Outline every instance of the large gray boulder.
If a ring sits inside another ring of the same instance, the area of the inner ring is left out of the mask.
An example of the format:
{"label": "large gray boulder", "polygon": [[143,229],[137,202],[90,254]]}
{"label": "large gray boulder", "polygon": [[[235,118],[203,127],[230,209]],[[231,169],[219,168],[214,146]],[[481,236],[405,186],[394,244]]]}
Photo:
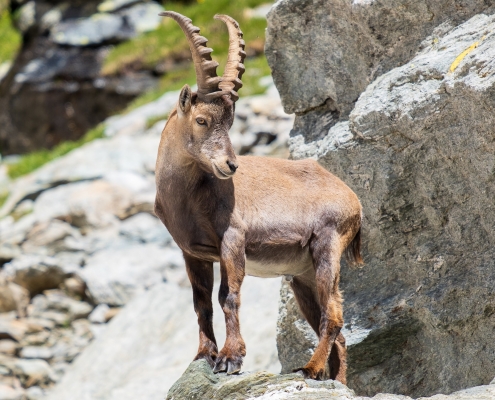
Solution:
{"label": "large gray boulder", "polygon": [[[277,375],[262,371],[254,373],[242,373],[238,375],[214,374],[205,360],[192,362],[183,375],[171,388],[166,399],[173,400],[212,399],[228,400],[276,399],[281,400],[288,399],[311,400],[366,400],[370,397],[356,396],[354,392],[339,382],[330,380],[324,381],[305,380],[298,374]],[[448,396],[440,395],[417,400],[489,400],[495,396],[495,385],[485,385],[458,392]],[[406,396],[389,394],[379,394],[372,398],[378,400],[412,400]]]}
{"label": "large gray boulder", "polygon": [[[422,43],[422,50],[408,63],[377,78],[360,97],[347,122],[343,121],[331,128],[323,139],[313,140],[310,132],[292,132],[291,153],[294,158],[312,157],[345,181],[358,194],[364,209],[364,254],[366,265],[361,271],[343,266],[341,284],[345,297],[345,336],[355,339],[348,343],[349,357],[348,384],[361,395],[388,392],[417,396],[451,392],[467,387],[489,383],[495,374],[495,345],[493,340],[495,321],[495,220],[493,175],[495,166],[493,127],[495,123],[495,17],[481,14],[452,30],[438,29]],[[294,323],[285,324],[286,329],[298,329]]]}
{"label": "large gray boulder", "polygon": [[338,121],[347,118],[359,96],[376,77],[410,60],[415,54],[424,38],[432,33],[439,24],[454,26],[481,12],[493,12],[494,0],[353,0],[279,0],[268,14],[268,26],[265,52],[277,87],[280,92],[286,112],[297,114],[294,130],[305,133],[308,139],[320,137]]}

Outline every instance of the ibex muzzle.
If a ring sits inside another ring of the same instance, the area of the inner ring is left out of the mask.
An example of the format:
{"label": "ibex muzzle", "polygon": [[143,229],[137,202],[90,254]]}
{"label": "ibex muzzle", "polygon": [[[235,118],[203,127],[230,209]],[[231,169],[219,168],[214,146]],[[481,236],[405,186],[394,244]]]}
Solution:
{"label": "ibex muzzle", "polygon": [[[361,262],[360,247],[361,206],[357,197],[342,181],[311,160],[294,161],[248,156],[235,156],[228,134],[234,118],[234,103],[238,98],[237,91],[242,85],[240,79],[244,69],[244,42],[237,22],[227,16],[215,16],[227,24],[230,40],[228,60],[223,77],[216,76],[217,63],[210,58],[211,49],[205,46],[207,41],[192,24],[190,19],[173,12],[162,13],[177,21],[188,38],[197,75],[198,92],[193,94],[187,85],[182,89],[177,107],[171,114],[162,134],[156,166],[157,193],[155,203],[155,213],[166,226],[183,253],[193,292],[194,307],[197,314],[200,333],[198,352],[195,359],[205,359],[215,372],[224,371],[230,374],[240,371],[246,351],[239,324],[240,290],[245,274],[263,277],[292,276],[291,286],[302,312],[319,337],[319,343],[309,363],[299,370],[306,377],[319,380],[326,376],[346,383],[346,353],[344,337],[340,331],[343,325],[342,298],[338,287],[341,255],[346,251],[352,261]],[[213,262],[220,262],[221,279],[219,301],[225,315],[227,334],[225,345],[219,352],[213,330],[212,318]]]}

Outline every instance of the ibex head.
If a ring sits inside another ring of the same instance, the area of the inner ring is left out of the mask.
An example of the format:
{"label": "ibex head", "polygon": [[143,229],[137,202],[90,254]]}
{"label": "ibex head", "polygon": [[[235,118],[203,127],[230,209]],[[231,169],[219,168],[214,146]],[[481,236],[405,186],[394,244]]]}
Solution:
{"label": "ibex head", "polygon": [[234,117],[234,104],[238,99],[237,90],[242,87],[241,77],[244,70],[243,61],[245,57],[243,35],[237,22],[231,17],[224,15],[216,15],[214,19],[220,19],[226,23],[229,33],[229,47],[228,58],[223,77],[217,77],[216,70],[218,63],[211,58],[212,49],[206,47],[207,39],[199,35],[199,28],[193,26],[190,19],[176,12],[169,11],[159,14],[173,18],[181,27],[188,40],[196,72],[198,90],[195,94],[187,84],[181,90],[177,107],[176,132],[181,135],[188,154],[205,170],[214,173],[219,179],[227,179],[233,176],[237,168],[236,157],[228,133],[232,125]]}

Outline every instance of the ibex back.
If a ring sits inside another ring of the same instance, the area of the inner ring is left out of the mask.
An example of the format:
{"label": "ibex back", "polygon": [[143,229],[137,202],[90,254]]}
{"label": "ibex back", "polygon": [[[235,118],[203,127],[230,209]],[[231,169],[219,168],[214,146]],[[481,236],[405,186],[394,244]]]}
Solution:
{"label": "ibex back", "polygon": [[[171,114],[162,134],[156,168],[157,193],[155,211],[183,252],[193,291],[194,306],[200,329],[197,359],[206,359],[215,372],[226,371],[230,374],[240,371],[246,351],[239,326],[240,288],[246,274],[263,277],[292,276],[291,285],[302,312],[319,337],[319,344],[308,364],[298,370],[306,377],[321,379],[326,376],[345,383],[346,361],[345,340],[340,331],[343,325],[342,300],[338,287],[341,255],[347,249],[352,261],[359,263],[361,208],[358,198],[342,181],[311,160],[296,161],[235,155],[228,133],[234,118],[234,105],[238,97],[237,91],[242,85],[240,79],[244,69],[244,42],[237,22],[224,14],[214,17],[226,23],[229,31],[230,45],[226,68],[222,78],[216,75],[217,63],[211,59],[211,49],[204,47],[207,41],[189,19],[175,12],[166,12],[161,15],[174,18],[187,36],[196,70],[198,89],[194,94],[187,84],[181,91],[177,107]],[[224,312],[227,332],[225,346],[218,352],[212,324],[213,262],[220,262],[221,274],[219,301]]]}

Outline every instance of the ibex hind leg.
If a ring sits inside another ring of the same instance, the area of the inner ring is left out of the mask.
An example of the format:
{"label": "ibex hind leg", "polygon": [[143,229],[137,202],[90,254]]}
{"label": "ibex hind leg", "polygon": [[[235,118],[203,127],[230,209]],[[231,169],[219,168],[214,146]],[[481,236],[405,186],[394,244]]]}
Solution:
{"label": "ibex hind leg", "polygon": [[340,265],[340,249],[337,235],[330,228],[326,228],[315,236],[310,243],[314,266],[314,270],[307,273],[303,276],[293,278],[292,286],[301,311],[319,337],[319,343],[312,358],[305,367],[298,369],[305,377],[313,379],[322,379],[329,378],[338,380],[346,384],[346,359],[345,340],[340,331],[343,325],[342,306],[342,298],[338,289]]}

